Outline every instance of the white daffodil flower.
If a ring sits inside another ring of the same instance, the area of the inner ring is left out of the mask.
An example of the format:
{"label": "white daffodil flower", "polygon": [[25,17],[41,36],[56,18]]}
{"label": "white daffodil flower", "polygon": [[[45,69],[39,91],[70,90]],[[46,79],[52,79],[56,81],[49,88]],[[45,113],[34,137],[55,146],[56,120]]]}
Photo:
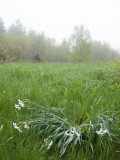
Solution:
{"label": "white daffodil flower", "polygon": [[70,137],[74,135],[75,134],[65,132],[66,137],[67,136],[71,136]]}
{"label": "white daffodil flower", "polygon": [[22,130],[20,130],[20,129],[17,125],[17,124],[13,122],[13,124],[14,128],[20,132],[22,132]]}
{"label": "white daffodil flower", "polygon": [[[71,129],[65,132],[66,137],[67,136],[71,136],[70,137],[75,135],[79,137],[80,137],[80,133],[79,135],[78,131],[76,131],[75,127],[71,127]],[[68,134],[68,132],[69,132],[69,133]]]}
{"label": "white daffodil flower", "polygon": [[75,135],[79,136],[81,135],[76,131],[75,127],[73,127],[70,129],[70,133],[72,133],[72,135],[77,134]]}
{"label": "white daffodil flower", "polygon": [[25,123],[24,128],[29,129],[30,129],[26,122],[25,121],[24,125]]}
{"label": "white daffodil flower", "polygon": [[53,143],[53,142],[52,140],[49,144],[47,149],[50,149]]}
{"label": "white daffodil flower", "polygon": [[19,106],[24,107],[24,105],[23,101],[22,101],[19,99],[18,98]]}
{"label": "white daffodil flower", "polygon": [[18,106],[20,105],[15,104],[15,106],[14,107],[19,110],[22,108]]}
{"label": "white daffodil flower", "polygon": [[100,131],[96,131],[96,133],[100,135],[105,135],[103,134],[108,133],[108,130],[104,130],[101,128],[100,127]]}

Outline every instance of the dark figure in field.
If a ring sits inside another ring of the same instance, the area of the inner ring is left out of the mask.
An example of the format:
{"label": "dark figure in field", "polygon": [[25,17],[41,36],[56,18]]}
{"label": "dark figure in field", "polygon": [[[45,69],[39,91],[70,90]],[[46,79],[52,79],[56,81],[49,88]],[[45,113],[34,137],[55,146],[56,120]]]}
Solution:
{"label": "dark figure in field", "polygon": [[38,55],[37,55],[35,56],[34,56],[32,60],[34,63],[39,62],[41,61]]}

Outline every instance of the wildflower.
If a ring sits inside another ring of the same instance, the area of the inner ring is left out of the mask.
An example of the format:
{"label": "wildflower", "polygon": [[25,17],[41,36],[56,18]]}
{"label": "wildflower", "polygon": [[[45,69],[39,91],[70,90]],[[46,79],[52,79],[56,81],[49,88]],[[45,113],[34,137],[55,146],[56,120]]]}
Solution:
{"label": "wildflower", "polygon": [[27,122],[19,122],[19,124],[24,125],[24,128],[29,129],[31,128],[27,125]]}
{"label": "wildflower", "polygon": [[30,129],[26,122],[25,121],[24,125],[25,123],[24,128],[29,129]]}
{"label": "wildflower", "polygon": [[20,129],[17,125],[17,124],[13,122],[13,124],[14,128],[20,132],[22,132],[22,130],[20,130]]}
{"label": "wildflower", "polygon": [[81,135],[76,131],[75,127],[72,127],[70,130],[70,132],[74,135],[75,133],[78,137],[79,136]]}
{"label": "wildflower", "polygon": [[108,133],[108,130],[104,130],[101,128],[100,127],[100,131],[96,131],[96,133],[100,135],[105,135],[103,134]]}
{"label": "wildflower", "polygon": [[53,142],[52,140],[49,144],[47,149],[50,149],[53,143]]}
{"label": "wildflower", "polygon": [[70,137],[74,135],[74,134],[69,133],[65,132],[66,137],[67,136],[71,136]]}
{"label": "wildflower", "polygon": [[[71,127],[71,129],[67,131],[65,133],[66,136],[70,136],[70,137],[75,135],[79,137],[81,135],[76,131],[75,127]],[[69,133],[67,132],[69,131]]]}
{"label": "wildflower", "polygon": [[24,107],[24,105],[23,101],[22,101],[19,99],[18,98],[19,106]]}
{"label": "wildflower", "polygon": [[[16,103],[14,107],[19,110],[21,110],[21,107],[24,107],[24,102],[19,99],[18,100],[19,104],[17,105]],[[26,101],[27,101],[27,100],[26,99]]]}
{"label": "wildflower", "polygon": [[15,104],[15,106],[14,107],[19,110],[22,108],[18,106],[20,105]]}

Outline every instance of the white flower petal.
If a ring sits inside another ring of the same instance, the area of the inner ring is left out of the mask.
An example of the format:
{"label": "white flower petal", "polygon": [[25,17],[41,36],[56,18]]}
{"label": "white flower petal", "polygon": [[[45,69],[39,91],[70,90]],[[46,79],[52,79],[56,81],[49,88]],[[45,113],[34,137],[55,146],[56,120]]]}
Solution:
{"label": "white flower petal", "polygon": [[105,135],[103,134],[108,133],[108,130],[104,130],[101,128],[100,127],[100,131],[96,131],[96,133],[100,135]]}
{"label": "white flower petal", "polygon": [[20,130],[20,129],[17,125],[17,124],[13,122],[13,124],[14,128],[20,132],[22,132],[22,130]]}
{"label": "white flower petal", "polygon": [[104,133],[108,133],[108,130],[104,130]]}
{"label": "white flower petal", "polygon": [[19,99],[18,98],[19,106],[24,107],[24,105],[23,101],[22,101]]}
{"label": "white flower petal", "polygon": [[24,128],[29,129],[29,127],[25,121],[25,123]]}
{"label": "white flower petal", "polygon": [[13,122],[13,126],[16,126],[16,123]]}
{"label": "white flower petal", "polygon": [[23,103],[19,98],[18,101],[19,103]]}
{"label": "white flower petal", "polygon": [[24,107],[24,103],[20,103],[18,104],[22,107]]}
{"label": "white flower petal", "polygon": [[15,106],[14,107],[19,110],[22,108],[18,106],[20,105],[15,104]]}

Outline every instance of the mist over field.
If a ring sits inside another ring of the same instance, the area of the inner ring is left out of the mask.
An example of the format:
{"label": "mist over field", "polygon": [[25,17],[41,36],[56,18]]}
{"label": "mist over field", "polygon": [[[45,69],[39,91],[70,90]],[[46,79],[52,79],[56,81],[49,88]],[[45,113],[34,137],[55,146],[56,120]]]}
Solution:
{"label": "mist over field", "polygon": [[10,62],[10,61],[14,62],[24,60],[22,61],[26,61],[57,62],[82,62],[103,61],[109,61],[116,60],[120,58],[120,55],[118,51],[110,47],[111,46],[107,43],[103,43],[99,41],[94,41],[92,40],[92,36],[89,30],[90,29],[85,28],[84,25],[76,26],[74,27],[74,31],[73,33],[68,40],[64,39],[63,39],[62,43],[58,44],[56,44],[55,39],[50,38],[44,35],[46,34],[42,33],[38,33],[33,30],[29,30],[27,31],[24,26],[21,22],[20,20],[16,20],[6,31],[4,21],[1,17],[0,19],[0,60],[4,62]]}

